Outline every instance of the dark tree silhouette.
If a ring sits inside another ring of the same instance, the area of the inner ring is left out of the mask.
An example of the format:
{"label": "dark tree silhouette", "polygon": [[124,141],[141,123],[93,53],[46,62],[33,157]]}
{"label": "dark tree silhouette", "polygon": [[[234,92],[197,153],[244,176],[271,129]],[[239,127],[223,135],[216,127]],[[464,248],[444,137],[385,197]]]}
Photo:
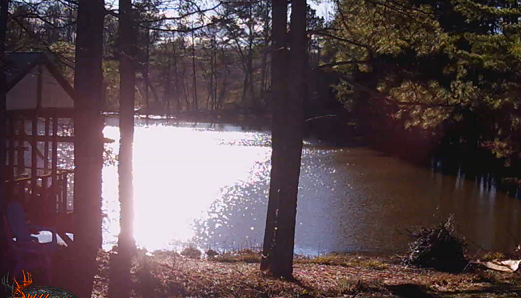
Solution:
{"label": "dark tree silhouette", "polygon": [[272,23],[272,62],[271,69],[272,73],[273,115],[272,140],[272,152],[271,161],[272,167],[270,175],[270,183],[269,198],[266,224],[263,247],[263,257],[261,263],[261,270],[269,270],[271,263],[271,251],[274,244],[273,241],[276,225],[280,185],[282,181],[282,170],[281,157],[284,146],[283,145],[284,100],[287,92],[286,87],[286,63],[287,51],[286,47],[287,7],[287,0],[273,0],[272,3]]}
{"label": "dark tree silhouette", "polygon": [[101,189],[101,177],[103,158],[103,119],[101,114],[103,73],[102,68],[103,40],[103,24],[105,12],[103,0],[78,0],[77,34],[76,41],[76,64],[74,85],[75,89],[75,177],[74,190],[75,230],[73,250],[74,254],[74,284],[76,288],[72,291],[79,297],[90,297],[93,284],[93,277],[96,271],[96,256],[102,242]]}
{"label": "dark tree silhouette", "polygon": [[[0,133],[0,164],[5,164],[5,133],[6,117],[5,113],[6,109],[6,81],[4,63],[6,45],[7,21],[9,4],[9,0],[0,0]],[[4,175],[4,171],[0,171],[0,219],[2,218],[5,206],[6,200],[4,189],[4,183],[5,179]],[[8,259],[4,252],[0,256],[0,274],[4,275],[8,269]],[[0,237],[0,251],[7,251],[7,245],[5,237]],[[0,220],[0,232],[5,228],[3,220]]]}
{"label": "dark tree silhouette", "polygon": [[[274,97],[274,114],[272,142],[273,146],[271,179],[265,240],[263,253],[264,257],[261,268],[276,277],[292,278],[295,227],[298,187],[300,171],[304,117],[305,73],[307,60],[306,1],[302,0],[292,0],[290,55],[285,56],[286,24],[282,18],[286,18],[287,5],[282,1],[273,1],[273,51],[272,74]],[[287,93],[284,88],[283,83],[288,86]],[[289,65],[285,63],[289,59]],[[289,66],[289,71],[285,71]]]}
{"label": "dark tree silhouette", "polygon": [[121,232],[119,236],[118,247],[119,253],[131,253],[135,248],[132,229],[133,219],[133,203],[132,170],[132,152],[134,129],[134,114],[136,71],[135,67],[136,47],[135,43],[136,38],[134,14],[132,10],[131,0],[120,0],[120,44],[121,48],[120,55],[120,128],[121,137],[120,140],[119,163],[119,194],[121,206]]}
{"label": "dark tree silhouette", "polygon": [[[4,60],[6,47],[6,40],[8,15],[9,1],[7,0],[0,0],[0,133],[0,156],[0,164],[5,165],[5,131],[6,119],[5,115],[6,107],[6,81],[4,64]],[[4,171],[0,171],[0,212],[3,207],[5,202],[4,191],[4,183],[5,179],[4,175]]]}
{"label": "dark tree silhouette", "polygon": [[120,62],[119,66],[120,86],[120,115],[119,119],[120,135],[119,166],[118,164],[119,182],[119,197],[121,209],[120,218],[120,223],[121,229],[118,240],[118,254],[111,261],[112,272],[109,296],[116,298],[129,297],[130,293],[130,274],[131,258],[135,250],[135,244],[133,236],[133,173],[132,161],[133,157],[134,111],[136,76],[135,60],[136,56],[136,30],[134,13],[131,0],[119,0],[119,7],[120,11],[119,18],[119,40],[120,46],[119,57]]}

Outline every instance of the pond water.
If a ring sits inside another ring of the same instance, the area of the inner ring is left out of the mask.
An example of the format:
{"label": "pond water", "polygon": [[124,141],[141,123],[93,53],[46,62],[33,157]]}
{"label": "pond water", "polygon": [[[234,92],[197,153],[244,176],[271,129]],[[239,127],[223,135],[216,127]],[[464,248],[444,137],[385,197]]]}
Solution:
{"label": "pond water", "polygon": [[[472,248],[495,249],[499,250],[512,248],[521,237],[520,217],[521,201],[495,190],[495,186],[484,179],[468,180],[460,173],[454,176],[441,174],[433,169],[422,168],[363,147],[331,148],[306,143],[303,153],[297,217],[295,253],[311,255],[335,251],[348,252],[388,253],[403,252],[407,247],[409,229],[441,222],[453,213],[459,234],[466,237]],[[262,244],[268,196],[271,148],[269,132],[244,131],[239,127],[228,125],[217,126],[206,124],[168,124],[156,120],[146,125],[139,119],[135,131],[134,158],[135,238],[139,246],[152,251],[158,249],[178,249],[190,242],[202,248],[225,249],[251,248]],[[109,249],[117,242],[119,214],[117,166],[107,164],[103,171],[103,209],[107,216],[104,222],[104,248]],[[119,140],[117,120],[109,119],[104,131],[106,137]],[[118,141],[109,145],[113,151],[118,153]]]}

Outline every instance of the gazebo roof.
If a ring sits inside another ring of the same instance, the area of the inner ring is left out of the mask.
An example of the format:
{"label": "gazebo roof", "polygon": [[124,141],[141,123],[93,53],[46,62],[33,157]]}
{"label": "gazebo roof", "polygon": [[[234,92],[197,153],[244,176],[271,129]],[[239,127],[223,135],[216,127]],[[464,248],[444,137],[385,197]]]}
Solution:
{"label": "gazebo roof", "polygon": [[[6,63],[5,68],[7,87],[7,110],[25,110],[65,108],[74,108],[74,90],[67,80],[63,76],[53,63],[47,54],[40,52],[7,52],[5,59]],[[41,86],[41,95],[38,94]],[[41,96],[40,102],[37,102]]]}

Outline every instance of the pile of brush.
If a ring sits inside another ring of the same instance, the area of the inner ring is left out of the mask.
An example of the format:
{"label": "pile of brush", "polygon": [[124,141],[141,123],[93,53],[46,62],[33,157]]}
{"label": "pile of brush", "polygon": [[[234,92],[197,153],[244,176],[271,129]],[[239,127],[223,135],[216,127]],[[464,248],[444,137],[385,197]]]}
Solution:
{"label": "pile of brush", "polygon": [[412,233],[414,240],[409,245],[409,251],[404,259],[405,264],[426,268],[432,268],[440,271],[449,272],[462,272],[467,265],[468,261],[465,256],[466,246],[464,239],[458,238],[455,234],[455,230],[452,215],[447,221],[430,228],[421,228],[419,231]]}

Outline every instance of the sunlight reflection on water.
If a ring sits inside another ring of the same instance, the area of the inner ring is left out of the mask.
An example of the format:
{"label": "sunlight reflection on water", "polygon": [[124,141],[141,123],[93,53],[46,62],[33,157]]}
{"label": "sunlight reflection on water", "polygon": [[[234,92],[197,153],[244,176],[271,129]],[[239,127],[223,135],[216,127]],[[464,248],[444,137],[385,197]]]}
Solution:
{"label": "sunlight reflection on water", "polygon": [[[138,245],[149,250],[172,248],[172,241],[187,242],[195,236],[193,225],[195,220],[203,220],[207,218],[209,209],[212,203],[222,197],[222,193],[226,188],[241,183],[253,184],[257,181],[265,179],[269,172],[267,166],[256,167],[255,164],[268,164],[271,150],[267,145],[268,135],[258,133],[211,131],[187,127],[157,126],[148,127],[137,126],[135,130],[134,155],[134,187],[135,209],[134,235]],[[104,248],[107,249],[116,243],[119,230],[119,213],[117,171],[117,166],[105,166],[103,173],[104,210],[108,215],[104,225]],[[117,127],[107,126],[104,131],[106,137],[119,140],[119,131]],[[119,142],[115,142],[111,145],[114,152],[118,152]]]}
{"label": "sunlight reflection on water", "polygon": [[[434,169],[422,168],[364,147],[332,148],[307,144],[303,150],[296,226],[295,253],[310,255],[335,251],[344,251],[397,253],[405,250],[410,239],[406,232],[417,226],[426,226],[438,223],[453,213],[460,235],[488,250],[502,251],[515,246],[521,237],[521,201],[510,198],[482,179],[471,181],[461,173],[455,176],[441,174]],[[269,184],[270,158],[270,134],[261,132],[247,132],[233,126],[214,127],[207,124],[192,126],[185,124],[170,125],[153,122],[147,127],[139,120],[135,130],[134,160],[135,238],[139,246],[149,250],[182,248],[183,243],[190,242],[202,248],[226,249],[247,248],[261,244],[264,232]],[[103,170],[103,211],[107,216],[104,222],[104,248],[109,249],[116,243],[119,229],[118,175],[116,166],[105,166]],[[109,122],[104,131],[106,137],[119,141],[119,132],[116,121]],[[109,144],[114,153],[118,153],[118,141]]]}

